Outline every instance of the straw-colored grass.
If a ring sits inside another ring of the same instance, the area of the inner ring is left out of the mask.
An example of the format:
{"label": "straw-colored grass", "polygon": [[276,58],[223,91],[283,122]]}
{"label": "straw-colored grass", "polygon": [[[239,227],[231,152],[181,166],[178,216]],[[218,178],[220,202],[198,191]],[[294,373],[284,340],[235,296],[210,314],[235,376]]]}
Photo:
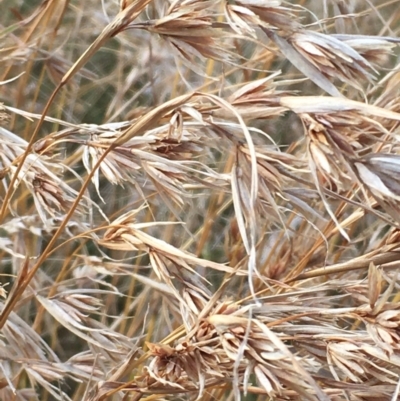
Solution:
{"label": "straw-colored grass", "polygon": [[400,11],[396,1],[370,0],[208,0],[58,0],[28,1],[2,0],[0,22],[0,274],[0,401],[116,400],[330,400],[397,400],[400,396],[400,157],[399,49]]}

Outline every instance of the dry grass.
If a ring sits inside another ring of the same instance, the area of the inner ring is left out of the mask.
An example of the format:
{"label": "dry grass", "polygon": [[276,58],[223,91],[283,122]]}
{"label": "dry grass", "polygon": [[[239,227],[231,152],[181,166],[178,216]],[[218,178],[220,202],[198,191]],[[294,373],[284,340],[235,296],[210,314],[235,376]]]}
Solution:
{"label": "dry grass", "polygon": [[0,27],[0,198],[1,307],[0,312],[0,399],[6,401],[49,400],[243,400],[397,400],[400,396],[400,157],[399,50],[400,10],[395,1],[369,0],[282,1],[278,0],[180,0],[26,1],[2,0]]}

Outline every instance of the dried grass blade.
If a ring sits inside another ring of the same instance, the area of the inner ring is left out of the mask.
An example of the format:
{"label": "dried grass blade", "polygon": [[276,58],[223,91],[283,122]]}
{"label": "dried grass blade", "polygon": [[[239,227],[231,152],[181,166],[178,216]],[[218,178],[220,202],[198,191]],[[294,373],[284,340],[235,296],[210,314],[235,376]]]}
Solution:
{"label": "dried grass blade", "polygon": [[398,121],[400,121],[400,113],[372,105],[340,97],[312,96],[301,96],[297,97],[291,96],[285,96],[280,98],[280,104],[298,114],[307,113],[331,113],[355,110],[365,114],[376,117]]}

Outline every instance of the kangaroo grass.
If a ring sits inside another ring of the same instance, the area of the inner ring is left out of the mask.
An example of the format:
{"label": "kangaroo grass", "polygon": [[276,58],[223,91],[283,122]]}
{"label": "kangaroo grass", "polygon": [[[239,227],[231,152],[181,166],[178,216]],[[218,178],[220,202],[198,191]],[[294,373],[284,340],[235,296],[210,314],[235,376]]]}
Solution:
{"label": "kangaroo grass", "polygon": [[399,76],[398,68],[400,13],[395,1],[369,1],[195,0],[110,0],[19,2],[3,0],[0,22],[0,261],[0,399],[6,401],[49,400],[229,400],[394,401],[400,389],[399,234],[400,215]]}

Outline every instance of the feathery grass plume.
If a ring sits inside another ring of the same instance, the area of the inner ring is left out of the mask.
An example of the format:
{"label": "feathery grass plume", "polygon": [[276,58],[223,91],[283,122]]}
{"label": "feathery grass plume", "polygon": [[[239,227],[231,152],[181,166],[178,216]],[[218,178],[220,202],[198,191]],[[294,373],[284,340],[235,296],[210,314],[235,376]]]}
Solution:
{"label": "feathery grass plume", "polygon": [[[188,197],[189,193],[185,188],[189,186],[205,187],[218,185],[224,185],[224,178],[220,176],[203,164],[194,160],[204,153],[204,147],[200,140],[208,134],[215,137],[203,122],[182,121],[182,112],[199,114],[196,110],[192,110],[186,105],[172,115],[169,123],[158,128],[148,131],[142,136],[132,138],[108,153],[100,165],[100,169],[96,171],[92,179],[99,194],[100,178],[100,172],[110,183],[122,185],[125,181],[135,185],[140,181],[144,181],[143,175],[150,179],[157,191],[164,196],[166,202],[172,200],[179,205],[184,205],[183,196]],[[111,143],[121,137],[121,132],[103,132],[98,134],[90,133],[90,140],[85,142],[82,160],[87,171],[90,172]],[[76,142],[82,142],[77,137]]]}
{"label": "feathery grass plume", "polygon": [[223,35],[222,31],[213,27],[213,22],[216,21],[216,6],[218,2],[211,1],[187,0],[179,0],[168,3],[164,3],[160,8],[162,15],[157,19],[147,21],[143,23],[132,23],[124,29],[133,29],[141,28],[153,33],[160,35],[166,42],[172,50],[176,52],[180,59],[194,71],[198,72],[202,71],[196,66],[196,60],[208,58],[225,62],[230,62],[233,53],[228,50],[230,42],[220,43]]}
{"label": "feathery grass plume", "polygon": [[256,15],[264,26],[276,28],[288,32],[299,29],[301,25],[298,20],[294,7],[287,7],[282,0],[269,0],[265,1],[253,0],[235,0],[235,3],[244,8],[248,9]]}
{"label": "feathery grass plume", "polygon": [[354,49],[364,58],[377,67],[385,64],[388,60],[388,56],[394,54],[394,49],[399,40],[398,38],[366,36],[367,35],[350,35],[338,34],[333,36],[340,40]]}
{"label": "feathery grass plume", "polygon": [[[261,385],[269,395],[282,392],[282,381],[290,380],[290,374],[288,370],[294,369],[299,374],[302,370],[283,343],[264,325],[256,319],[252,320],[247,317],[248,308],[241,309],[229,303],[221,303],[215,307],[199,326],[194,334],[175,347],[151,345],[150,350],[155,357],[145,371],[149,378],[146,384],[149,390],[155,391],[160,384],[187,390],[193,388],[197,388],[201,391],[218,381],[223,381],[229,378],[239,385],[248,386],[242,380],[247,377],[254,372]],[[298,377],[294,386],[299,391],[307,398],[314,399],[300,389],[301,385],[307,387],[307,374],[304,382]],[[169,365],[174,366],[173,370],[169,369]]]}
{"label": "feathery grass plume", "polygon": [[83,338],[89,344],[94,347],[95,352],[117,354],[125,356],[126,354],[133,346],[127,338],[108,329],[94,319],[88,316],[89,313],[96,313],[100,305],[98,300],[91,296],[67,292],[64,294],[60,293],[55,297],[51,299],[36,295],[37,299],[50,315],[71,332],[77,336]]}
{"label": "feathery grass plume", "polygon": [[[359,185],[358,176],[366,186],[376,187],[374,175],[362,162],[363,157],[373,160],[373,154],[363,156],[372,146],[380,146],[381,138],[385,135],[385,141],[391,141],[393,136],[389,133],[396,127],[400,115],[384,109],[339,99],[335,104],[329,99],[319,98],[309,98],[310,102],[302,102],[298,99],[288,97],[281,99],[281,104],[285,104],[299,115],[303,122],[308,140],[308,146],[312,171],[317,170],[321,175],[318,182],[327,183],[330,189],[350,189],[342,187],[346,182],[349,184],[354,181]],[[386,163],[383,155],[382,169],[395,169],[396,158],[395,154],[390,165],[390,154]]]}
{"label": "feathery grass plume", "polygon": [[400,180],[397,180],[400,163],[399,155],[379,153],[371,153],[357,160],[354,164],[361,182],[370,192],[374,198],[385,211],[399,224],[399,210]]}
{"label": "feathery grass plume", "polygon": [[[73,202],[76,192],[55,173],[53,171],[57,169],[62,171],[63,167],[54,161],[46,160],[46,156],[32,155],[28,156],[25,162],[25,166],[21,169],[19,175],[21,180],[27,187],[33,196],[34,202],[39,215],[44,223],[49,216],[54,217],[61,212],[69,209]],[[10,176],[15,173],[16,169],[15,165],[25,150],[27,143],[16,135],[4,128],[0,127],[1,153],[1,169]],[[3,185],[7,188],[6,182],[3,178]]]}
{"label": "feathery grass plume", "polygon": [[[280,116],[286,111],[284,107],[280,106],[279,101],[279,97],[287,95],[293,95],[293,92],[280,90],[276,89],[277,83],[273,80],[280,75],[280,71],[279,71],[264,78],[247,83],[235,91],[228,99],[228,100],[236,109],[244,119],[254,119],[271,118]],[[218,115],[217,109],[214,114]]]}
{"label": "feathery grass plume", "polygon": [[331,78],[337,78],[358,89],[362,89],[359,83],[360,79],[366,79],[370,81],[374,78],[373,72],[375,72],[371,64],[347,43],[334,37],[317,32],[311,31],[299,31],[290,35],[287,40],[300,54],[314,66],[325,76]]}
{"label": "feathery grass plume", "polygon": [[143,229],[153,226],[162,224],[161,222],[145,223],[137,223],[135,217],[140,210],[138,209],[127,213],[115,220],[109,227],[104,234],[102,239],[98,241],[98,245],[121,251],[136,251],[148,253],[152,267],[159,279],[162,280],[173,287],[172,282],[173,276],[183,281],[184,279],[180,274],[180,270],[185,270],[195,276],[200,276],[190,265],[197,265],[229,273],[244,274],[229,267],[218,263],[198,258],[194,255],[188,252],[183,251],[171,245],[144,232]]}

